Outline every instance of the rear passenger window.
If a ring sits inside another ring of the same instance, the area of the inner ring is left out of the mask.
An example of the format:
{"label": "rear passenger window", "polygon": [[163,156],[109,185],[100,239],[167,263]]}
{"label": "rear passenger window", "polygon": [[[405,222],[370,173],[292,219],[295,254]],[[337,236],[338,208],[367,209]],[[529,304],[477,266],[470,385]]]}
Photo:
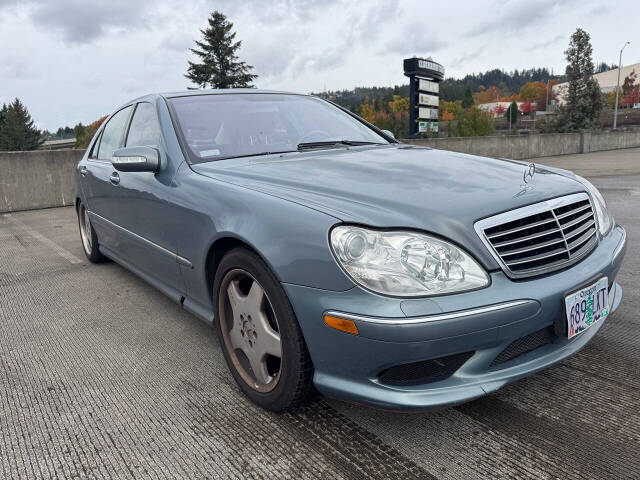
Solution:
{"label": "rear passenger window", "polygon": [[150,103],[139,103],[136,109],[130,126],[126,144],[127,147],[138,146],[158,146],[160,143],[160,130],[154,106]]}
{"label": "rear passenger window", "polygon": [[125,128],[132,106],[128,106],[117,112],[108,122],[105,126],[100,142],[98,153],[98,159],[110,161],[115,150],[121,147]]}

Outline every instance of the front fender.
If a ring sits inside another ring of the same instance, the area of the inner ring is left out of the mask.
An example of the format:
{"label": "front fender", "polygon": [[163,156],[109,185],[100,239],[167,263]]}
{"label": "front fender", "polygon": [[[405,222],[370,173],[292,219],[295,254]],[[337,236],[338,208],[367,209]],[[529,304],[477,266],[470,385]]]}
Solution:
{"label": "front fender", "polygon": [[328,246],[328,232],[338,221],[335,217],[281,198],[197,174],[188,165],[182,164],[174,180],[175,192],[174,201],[180,212],[179,218],[172,219],[173,229],[178,235],[178,254],[192,262],[193,268],[182,267],[189,296],[202,303],[210,304],[209,277],[206,270],[208,253],[212,245],[221,238],[234,238],[250,246],[261,256],[281,282],[335,291],[344,291],[354,287],[353,282],[344,274],[335,261]]}

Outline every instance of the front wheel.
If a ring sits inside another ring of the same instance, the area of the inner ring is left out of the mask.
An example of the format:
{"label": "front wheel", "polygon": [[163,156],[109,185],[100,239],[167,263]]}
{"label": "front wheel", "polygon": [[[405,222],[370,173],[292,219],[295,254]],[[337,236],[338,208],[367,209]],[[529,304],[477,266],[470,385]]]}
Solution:
{"label": "front wheel", "polygon": [[228,253],[221,261],[214,280],[214,293],[217,300],[217,331],[225,358],[235,380],[244,393],[256,404],[273,411],[283,411],[297,406],[303,403],[311,390],[313,370],[308,352],[294,312],[281,285],[261,258],[249,250],[238,248]]}
{"label": "front wheel", "polygon": [[88,210],[85,207],[83,203],[80,203],[77,210],[79,227],[83,250],[89,261],[93,263],[99,263],[107,261],[107,259],[99,250],[99,245],[97,236],[92,226],[90,219]]}

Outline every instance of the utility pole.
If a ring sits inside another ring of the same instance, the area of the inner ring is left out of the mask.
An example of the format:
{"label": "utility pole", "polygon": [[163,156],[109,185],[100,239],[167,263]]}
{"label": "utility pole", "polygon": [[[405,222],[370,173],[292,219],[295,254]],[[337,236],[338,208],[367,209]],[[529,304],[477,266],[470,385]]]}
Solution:
{"label": "utility pole", "polygon": [[546,88],[546,93],[545,110],[545,114],[548,110],[548,106],[549,88],[549,79],[548,77]]}
{"label": "utility pole", "polygon": [[622,53],[626,46],[631,43],[627,41],[620,51],[618,70],[617,82],[616,87],[616,92],[614,112],[613,130],[616,130],[617,126],[618,99],[619,95],[619,88],[621,69],[621,61]]}

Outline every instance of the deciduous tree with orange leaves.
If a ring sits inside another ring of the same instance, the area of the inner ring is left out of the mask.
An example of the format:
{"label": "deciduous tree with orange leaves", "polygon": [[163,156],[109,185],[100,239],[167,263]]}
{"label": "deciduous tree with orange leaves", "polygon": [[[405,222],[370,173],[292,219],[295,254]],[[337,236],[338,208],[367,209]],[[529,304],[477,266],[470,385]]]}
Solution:
{"label": "deciduous tree with orange leaves", "polygon": [[106,115],[86,126],[80,123],[74,127],[76,138],[75,148],[87,148],[91,140],[100,126],[104,121],[107,117]]}
{"label": "deciduous tree with orange leaves", "polygon": [[501,90],[496,86],[491,86],[481,91],[476,94],[476,101],[478,104],[494,102],[498,101],[502,94]]}

